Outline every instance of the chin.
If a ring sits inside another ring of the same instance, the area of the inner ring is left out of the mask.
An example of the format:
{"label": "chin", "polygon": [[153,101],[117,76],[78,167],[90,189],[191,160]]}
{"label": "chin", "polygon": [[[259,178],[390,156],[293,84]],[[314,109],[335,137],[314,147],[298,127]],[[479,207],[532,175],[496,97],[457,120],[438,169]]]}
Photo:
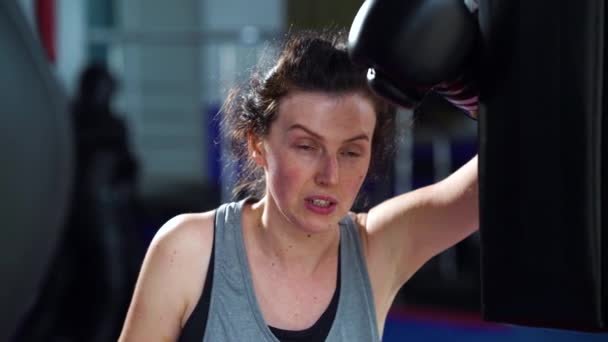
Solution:
{"label": "chin", "polygon": [[306,233],[313,234],[323,233],[336,229],[341,218],[339,218],[335,215],[329,215],[326,217],[310,217],[308,214],[303,220],[302,224],[300,226]]}

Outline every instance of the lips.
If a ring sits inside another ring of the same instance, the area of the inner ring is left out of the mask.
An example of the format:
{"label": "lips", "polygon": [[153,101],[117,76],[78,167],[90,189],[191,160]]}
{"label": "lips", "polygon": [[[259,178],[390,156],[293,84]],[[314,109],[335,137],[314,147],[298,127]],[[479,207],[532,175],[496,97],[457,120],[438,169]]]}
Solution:
{"label": "lips", "polygon": [[332,213],[336,208],[337,200],[331,197],[327,196],[312,196],[305,198],[305,204],[306,208],[315,213],[323,215],[327,215]]}

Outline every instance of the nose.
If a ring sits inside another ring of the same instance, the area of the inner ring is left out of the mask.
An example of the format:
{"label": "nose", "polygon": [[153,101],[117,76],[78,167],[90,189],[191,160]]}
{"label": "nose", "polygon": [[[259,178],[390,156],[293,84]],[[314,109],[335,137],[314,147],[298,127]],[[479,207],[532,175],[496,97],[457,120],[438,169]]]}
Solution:
{"label": "nose", "polygon": [[319,185],[328,186],[332,186],[337,184],[339,180],[339,167],[338,162],[336,157],[329,155],[325,155],[320,162],[319,169],[316,176],[316,181]]}

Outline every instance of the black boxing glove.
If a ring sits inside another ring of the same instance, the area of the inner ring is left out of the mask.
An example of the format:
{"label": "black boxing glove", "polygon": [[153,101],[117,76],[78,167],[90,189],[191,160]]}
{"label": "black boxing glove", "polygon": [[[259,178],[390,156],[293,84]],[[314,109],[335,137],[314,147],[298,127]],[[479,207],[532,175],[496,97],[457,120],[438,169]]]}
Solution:
{"label": "black boxing glove", "polygon": [[477,36],[479,36],[476,18],[476,0],[365,0],[354,20],[349,33],[348,44],[349,54],[354,63],[368,67],[368,83],[375,92],[400,106],[414,109],[429,91],[435,91],[459,108],[463,109],[471,117],[476,118],[478,110],[478,91],[474,73]]}

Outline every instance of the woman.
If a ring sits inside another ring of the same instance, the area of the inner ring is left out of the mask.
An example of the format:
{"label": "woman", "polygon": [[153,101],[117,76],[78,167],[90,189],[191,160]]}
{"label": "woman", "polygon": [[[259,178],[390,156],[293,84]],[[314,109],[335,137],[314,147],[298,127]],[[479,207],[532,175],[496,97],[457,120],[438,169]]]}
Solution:
{"label": "woman", "polygon": [[376,341],[381,338],[386,315],[398,290],[427,260],[471,234],[478,228],[477,163],[475,158],[449,177],[439,183],[387,200],[365,213],[349,212],[369,171],[391,148],[395,109],[372,94],[366,86],[365,71],[351,64],[345,51],[344,34],[302,34],[292,34],[286,42],[276,63],[267,74],[254,76],[248,87],[233,93],[224,109],[224,130],[234,153],[244,164],[240,182],[234,191],[247,198],[224,205],[212,212],[181,215],[167,222],[155,236],[144,261],[120,341],[176,340],[198,329],[206,341]]}

